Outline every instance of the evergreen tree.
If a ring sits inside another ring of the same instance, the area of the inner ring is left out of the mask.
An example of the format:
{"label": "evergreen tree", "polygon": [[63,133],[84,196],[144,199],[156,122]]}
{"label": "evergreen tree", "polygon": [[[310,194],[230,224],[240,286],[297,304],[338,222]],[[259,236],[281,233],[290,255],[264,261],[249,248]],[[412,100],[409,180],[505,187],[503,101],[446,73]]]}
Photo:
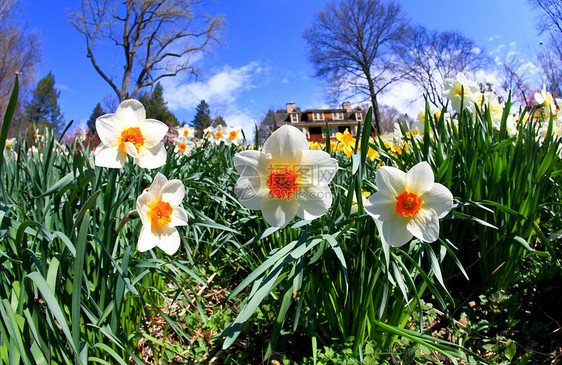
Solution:
{"label": "evergreen tree", "polygon": [[221,116],[217,116],[213,122],[212,126],[214,127],[221,126],[226,127],[226,123],[223,117]]}
{"label": "evergreen tree", "polygon": [[105,113],[100,103],[97,103],[97,104],[93,110],[87,122],[87,136],[91,138],[97,138],[97,134],[96,127],[95,123],[97,118],[105,114]]}
{"label": "evergreen tree", "polygon": [[190,125],[196,129],[195,135],[197,138],[201,138],[203,134],[204,129],[205,129],[212,125],[213,121],[210,115],[210,109],[208,104],[203,99],[196,109],[196,114],[193,120]]}
{"label": "evergreen tree", "polygon": [[60,92],[55,89],[55,79],[53,74],[50,71],[49,74],[40,80],[32,93],[32,97],[30,101],[26,106],[24,110],[24,125],[31,127],[34,123],[36,127],[43,127],[48,126],[52,127],[56,134],[62,133],[64,126],[64,121],[58,103],[58,99]]}
{"label": "evergreen tree", "polygon": [[151,94],[144,92],[139,95],[138,100],[144,105],[146,112],[147,118],[154,119],[164,122],[173,126],[178,126],[178,121],[174,114],[170,112],[167,106],[167,102],[164,100],[163,93],[163,88],[160,83],[157,83],[154,88]]}

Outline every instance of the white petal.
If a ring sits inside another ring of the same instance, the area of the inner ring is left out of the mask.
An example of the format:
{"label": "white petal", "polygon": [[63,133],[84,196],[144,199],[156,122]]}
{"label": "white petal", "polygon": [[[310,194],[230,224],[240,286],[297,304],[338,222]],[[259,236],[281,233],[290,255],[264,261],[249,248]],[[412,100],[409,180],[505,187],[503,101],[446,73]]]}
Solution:
{"label": "white petal", "polygon": [[187,214],[184,209],[177,205],[172,204],[173,212],[172,210],[171,221],[168,225],[171,227],[182,226],[186,226],[188,222],[188,218]]}
{"label": "white petal", "polygon": [[437,240],[439,236],[439,221],[437,215],[435,211],[431,209],[426,209],[422,208],[414,217],[410,218],[408,223],[407,228],[414,236],[423,241],[428,242],[433,242]]}
{"label": "white petal", "polygon": [[405,190],[405,185],[406,173],[394,167],[386,166],[381,166],[376,172],[376,176],[375,180],[377,187],[379,191],[384,190],[388,190],[388,194],[395,197],[404,192]]}
{"label": "white petal", "polygon": [[430,166],[426,161],[422,161],[410,169],[406,174],[406,190],[415,194],[420,195],[424,194],[427,191],[429,191],[434,183],[434,177],[433,172]]}
{"label": "white petal", "polygon": [[438,218],[442,218],[446,216],[452,208],[453,204],[453,197],[451,191],[443,185],[438,183],[434,183],[432,189],[426,192],[421,198],[423,203],[423,207],[427,209],[432,209],[437,213]]}
{"label": "white petal", "polygon": [[400,215],[396,215],[395,219],[392,219],[383,223],[382,229],[382,233],[384,238],[388,244],[394,247],[399,247],[405,244],[412,239],[413,235],[408,231],[407,226],[409,219],[401,216]]}
{"label": "white petal", "polygon": [[155,199],[160,200],[162,199],[161,194],[162,189],[163,189],[168,182],[167,178],[162,173],[158,172],[155,176],[149,188],[149,190],[155,197]]}
{"label": "white petal", "polygon": [[395,209],[397,201],[396,201],[395,197],[388,194],[388,190],[375,192],[366,200],[370,203],[364,206],[365,211],[374,218],[384,222],[393,219],[397,214]]}
{"label": "white petal", "polygon": [[165,252],[166,254],[171,255],[175,254],[178,250],[180,246],[180,237],[178,231],[173,227],[167,227],[167,229],[160,235],[159,240],[157,246]]}
{"label": "white petal", "polygon": [[327,186],[332,180],[338,169],[337,161],[324,151],[316,150],[304,150],[297,154],[297,160],[300,160],[297,167],[294,172],[299,176],[299,182],[303,184],[318,186]]}
{"label": "white petal", "polygon": [[261,202],[263,197],[268,193],[268,189],[262,186],[262,182],[261,177],[257,176],[258,177],[251,177],[247,178],[241,177],[238,179],[234,188],[234,191],[240,202],[249,209],[253,210],[257,210],[261,209]]}
{"label": "white petal", "polygon": [[134,99],[127,99],[120,103],[117,109],[115,114],[117,114],[127,126],[132,127],[138,127],[140,122],[144,121],[146,119],[146,115],[144,106],[138,101]]}
{"label": "white petal", "polygon": [[155,247],[159,241],[159,237],[154,235],[151,230],[150,226],[143,224],[139,237],[138,242],[138,246],[137,248],[139,252],[144,252]]}
{"label": "white petal", "polygon": [[150,148],[161,142],[164,138],[167,133],[168,133],[169,127],[164,123],[154,119],[147,119],[141,124],[140,129],[142,134],[145,139],[144,144],[145,147]]}
{"label": "white petal", "polygon": [[136,209],[140,217],[143,224],[147,224],[148,220],[147,216],[148,208],[148,207],[153,200],[153,194],[147,190],[146,190],[137,198],[136,205]]}
{"label": "white petal", "polygon": [[127,154],[125,153],[117,146],[109,147],[101,143],[96,149],[94,153],[94,163],[96,166],[112,168],[122,168],[126,162]]}
{"label": "white petal", "polygon": [[102,144],[109,146],[115,146],[119,144],[119,140],[122,132],[124,128],[122,120],[117,115],[113,114],[106,114],[97,118],[95,123],[97,132]]}
{"label": "white petal", "polygon": [[157,168],[163,166],[166,162],[167,155],[163,144],[160,143],[151,148],[146,148],[142,146],[139,149],[139,157],[136,161],[139,166],[143,168],[152,169]]}
{"label": "white petal", "polygon": [[234,155],[234,164],[237,171],[241,177],[253,177],[263,175],[267,175],[268,173],[267,169],[270,162],[266,155],[260,151],[250,150],[246,150],[241,152]]}
{"label": "white petal", "polygon": [[304,219],[311,220],[315,219],[325,214],[332,204],[332,194],[329,187],[308,187],[300,189],[297,193],[297,198],[299,206],[297,213],[298,216]]}
{"label": "white petal", "polygon": [[284,125],[272,133],[270,137],[266,140],[263,146],[262,151],[267,154],[271,154],[278,164],[287,165],[293,165],[297,152],[309,149],[308,141],[302,132],[293,126]]}
{"label": "white petal", "polygon": [[135,146],[132,142],[125,142],[124,146],[126,151],[128,155],[132,156],[134,158],[138,158],[138,152]]}
{"label": "white petal", "polygon": [[180,205],[184,199],[185,193],[185,187],[183,183],[178,179],[168,180],[161,190],[161,199],[164,201],[174,205]]}
{"label": "white petal", "polygon": [[293,219],[297,212],[298,208],[298,203],[296,199],[279,199],[273,198],[266,194],[262,199],[261,208],[264,218],[271,226],[278,227],[284,227]]}

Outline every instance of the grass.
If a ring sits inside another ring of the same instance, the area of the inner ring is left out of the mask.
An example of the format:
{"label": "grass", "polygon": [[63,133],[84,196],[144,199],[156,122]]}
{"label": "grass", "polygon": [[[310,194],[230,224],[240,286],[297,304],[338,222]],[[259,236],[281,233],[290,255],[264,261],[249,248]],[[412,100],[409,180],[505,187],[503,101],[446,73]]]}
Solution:
{"label": "grass", "polygon": [[[559,283],[560,273],[560,141],[554,132],[556,120],[534,117],[519,125],[517,136],[507,134],[509,102],[497,129],[485,107],[458,115],[457,125],[427,113],[423,134],[405,133],[398,145],[371,136],[370,113],[350,155],[327,146],[340,168],[332,183],[333,205],[325,215],[313,221],[295,220],[283,229],[268,226],[259,212],[245,208],[232,191],[238,177],[232,159],[243,147],[204,143],[187,156],[177,158],[169,145],[167,163],[157,171],[144,170],[128,162],[121,171],[93,166],[91,146],[78,140],[65,145],[47,129],[32,147],[20,135],[14,151],[4,150],[0,168],[0,265],[0,362],[14,364],[63,364],[194,363],[257,364],[267,359],[282,364],[435,363],[504,363],[561,362]],[[353,197],[376,192],[375,172],[383,163],[406,170],[421,160],[430,163],[436,180],[452,190],[456,206],[442,222],[440,239],[432,244],[415,240],[399,248],[390,247],[379,235],[380,224],[364,213],[362,201]],[[167,256],[158,249],[138,253],[135,244],[142,225],[135,211],[135,200],[158,172],[183,181],[186,191],[185,209],[189,218],[188,226],[179,228],[182,246],[175,256]],[[17,83],[0,132],[0,146],[4,145],[17,95]],[[548,126],[545,138],[539,138],[537,126]],[[522,120],[534,110],[514,113]],[[371,161],[370,148],[379,154]]]}

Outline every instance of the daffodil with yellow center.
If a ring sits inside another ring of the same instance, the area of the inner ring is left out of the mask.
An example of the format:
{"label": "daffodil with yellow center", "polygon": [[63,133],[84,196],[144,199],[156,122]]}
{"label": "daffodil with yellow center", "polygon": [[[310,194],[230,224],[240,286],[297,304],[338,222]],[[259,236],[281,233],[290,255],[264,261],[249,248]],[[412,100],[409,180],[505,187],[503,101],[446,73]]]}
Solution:
{"label": "daffodil with yellow center", "polygon": [[94,152],[94,163],[98,166],[112,168],[120,168],[124,166],[128,155],[133,157],[135,163],[141,167],[151,169],[164,165],[166,161],[166,152],[162,141],[168,130],[168,125],[154,119],[147,119],[144,107],[138,100],[130,99],[122,102],[118,107],[115,114],[106,114],[99,117],[96,121],[96,127],[101,143]]}
{"label": "daffodil with yellow center", "polygon": [[455,79],[445,79],[444,84],[444,91],[445,97],[449,100],[454,111],[458,113],[461,112],[461,102],[463,109],[467,107],[471,110],[474,106],[474,104],[477,100],[477,97],[480,91],[478,86],[475,82],[467,80],[467,79],[463,73],[458,73]]}
{"label": "daffodil with yellow center", "polygon": [[437,241],[439,234],[439,219],[445,217],[453,206],[453,197],[451,193],[445,186],[434,182],[434,176],[430,166],[427,162],[421,162],[414,166],[406,173],[394,167],[383,166],[377,170],[375,180],[378,191],[368,198],[369,204],[365,205],[365,211],[374,218],[382,222],[382,235],[388,244],[395,247],[402,246],[415,237],[422,241],[429,242]]}

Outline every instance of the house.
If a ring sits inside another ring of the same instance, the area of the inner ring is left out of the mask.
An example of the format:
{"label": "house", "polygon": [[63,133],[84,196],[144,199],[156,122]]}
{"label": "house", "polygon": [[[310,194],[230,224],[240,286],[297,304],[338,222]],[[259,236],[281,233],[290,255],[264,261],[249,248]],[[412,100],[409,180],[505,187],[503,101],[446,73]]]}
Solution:
{"label": "house", "polygon": [[[311,109],[301,112],[300,108],[296,108],[294,103],[286,103],[286,111],[280,111],[275,113],[274,118],[274,128],[276,129],[283,125],[291,125],[301,130],[305,135],[309,141],[325,143],[327,134],[330,139],[335,139],[337,131],[342,133],[347,129],[355,137],[357,130],[358,122],[363,122],[365,117],[365,112],[360,108],[352,108],[350,102],[344,102],[341,109]],[[326,123],[328,126],[328,132],[326,129]]]}

